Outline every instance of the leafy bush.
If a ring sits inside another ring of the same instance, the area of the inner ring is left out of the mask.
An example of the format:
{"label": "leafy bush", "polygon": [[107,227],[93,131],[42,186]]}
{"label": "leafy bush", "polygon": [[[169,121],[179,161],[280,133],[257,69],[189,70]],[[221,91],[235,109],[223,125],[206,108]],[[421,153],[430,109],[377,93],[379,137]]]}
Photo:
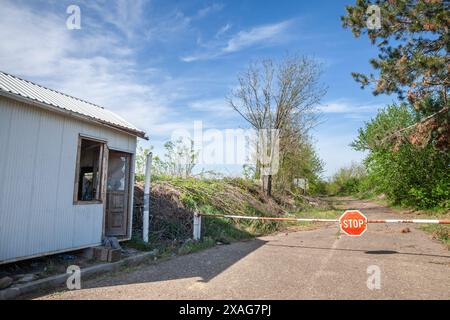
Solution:
{"label": "leafy bush", "polygon": [[358,137],[352,144],[355,149],[369,151],[369,154],[365,161],[368,174],[366,181],[360,183],[359,191],[371,191],[385,194],[390,201],[394,204],[405,206],[410,206],[422,209],[435,208],[449,209],[450,187],[449,154],[435,149],[432,145],[426,145],[419,147],[408,142],[408,139],[397,139],[391,143],[385,139],[395,134],[411,135],[411,132],[398,133],[398,129],[410,126],[416,121],[417,116],[416,111],[406,104],[396,105],[394,104],[379,112],[377,116],[360,129]]}
{"label": "leafy bush", "polygon": [[334,195],[350,195],[355,194],[359,192],[362,185],[367,176],[366,170],[363,165],[358,164],[354,163],[347,167],[341,168],[332,178],[328,184],[326,188],[327,194]]}

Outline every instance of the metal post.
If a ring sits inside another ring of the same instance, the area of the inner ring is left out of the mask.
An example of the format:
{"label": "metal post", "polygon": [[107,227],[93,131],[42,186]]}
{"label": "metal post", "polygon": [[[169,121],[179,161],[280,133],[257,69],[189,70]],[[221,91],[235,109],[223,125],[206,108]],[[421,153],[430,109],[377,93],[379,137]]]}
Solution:
{"label": "metal post", "polygon": [[194,218],[193,225],[193,239],[196,240],[200,240],[201,236],[201,215],[199,215],[196,211],[194,214],[193,220]]}
{"label": "metal post", "polygon": [[143,223],[143,241],[148,244],[149,238],[149,210],[150,194],[151,174],[152,158],[152,154],[150,151],[147,156],[146,163],[145,183],[144,190],[144,200]]}

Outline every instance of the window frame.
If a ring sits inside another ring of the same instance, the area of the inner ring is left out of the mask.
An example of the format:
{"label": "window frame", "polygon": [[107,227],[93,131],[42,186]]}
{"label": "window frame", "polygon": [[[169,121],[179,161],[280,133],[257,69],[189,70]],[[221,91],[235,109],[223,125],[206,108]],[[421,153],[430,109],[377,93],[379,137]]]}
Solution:
{"label": "window frame", "polygon": [[[79,134],[78,138],[77,151],[74,186],[73,201],[73,205],[83,205],[102,204],[104,201],[104,194],[103,190],[105,183],[104,184],[105,160],[104,162],[105,154],[105,149],[107,145],[107,141],[92,137]],[[87,200],[83,201],[78,199],[79,187],[80,162],[81,156],[81,146],[83,140],[87,140],[93,142],[99,143],[100,145],[99,160],[98,179],[96,187],[96,200]]]}

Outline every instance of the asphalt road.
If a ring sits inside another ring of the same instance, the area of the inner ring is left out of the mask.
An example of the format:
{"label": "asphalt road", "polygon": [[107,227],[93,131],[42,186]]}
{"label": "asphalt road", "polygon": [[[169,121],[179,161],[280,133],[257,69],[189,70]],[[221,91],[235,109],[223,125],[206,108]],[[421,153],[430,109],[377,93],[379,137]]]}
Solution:
{"label": "asphalt road", "polygon": [[[46,295],[38,299],[450,299],[450,252],[423,232],[409,225],[411,232],[405,233],[400,232],[407,226],[391,224],[369,225],[369,229],[360,239],[338,234],[338,225],[330,224],[315,230],[280,234],[259,238],[254,240],[215,247],[198,253],[177,257],[154,265],[142,266],[130,272],[120,272],[112,276],[82,281],[82,289]],[[349,201],[344,206],[362,210],[369,218],[391,218],[399,216],[387,209],[366,201]],[[374,271],[380,270],[380,281],[373,280]],[[374,286],[369,289],[367,281],[372,274],[370,283]]]}

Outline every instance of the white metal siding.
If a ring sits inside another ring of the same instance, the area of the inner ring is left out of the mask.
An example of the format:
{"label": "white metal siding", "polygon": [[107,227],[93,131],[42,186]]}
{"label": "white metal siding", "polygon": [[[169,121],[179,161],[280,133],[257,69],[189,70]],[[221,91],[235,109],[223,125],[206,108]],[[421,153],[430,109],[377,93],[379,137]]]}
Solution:
{"label": "white metal siding", "polygon": [[54,113],[0,96],[0,262],[17,258],[99,244],[101,241],[103,217],[103,204],[73,205],[74,184],[78,138],[80,134],[106,140],[109,148],[128,152],[134,154],[136,147],[136,138],[118,131]]}

